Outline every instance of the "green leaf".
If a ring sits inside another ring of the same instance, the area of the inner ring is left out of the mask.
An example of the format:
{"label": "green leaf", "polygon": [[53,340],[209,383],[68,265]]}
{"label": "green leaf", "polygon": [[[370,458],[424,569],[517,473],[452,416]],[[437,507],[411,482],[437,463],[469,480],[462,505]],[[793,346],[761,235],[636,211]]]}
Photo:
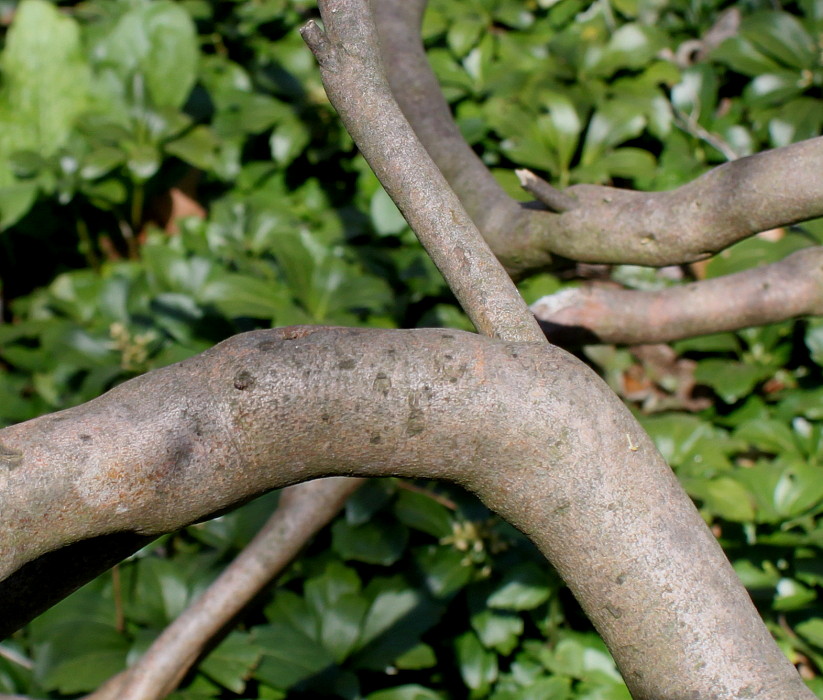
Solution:
{"label": "green leaf", "polygon": [[814,362],[819,366],[823,366],[823,320],[819,319],[809,319],[806,329],[805,338],[805,343],[809,351]]}
{"label": "green leaf", "polygon": [[578,112],[573,103],[567,96],[557,93],[547,97],[543,103],[548,110],[548,121],[539,120],[536,125],[547,138],[556,151],[559,168],[561,173],[567,171],[576,150],[582,130],[582,124]]}
{"label": "green leaf", "polygon": [[646,66],[662,47],[661,39],[654,27],[637,23],[628,23],[621,26],[612,33],[603,53],[591,70],[593,74],[606,77],[612,75],[618,70],[627,68],[636,69]]}
{"label": "green leaf", "polygon": [[112,31],[102,37],[92,51],[99,68],[114,70],[123,84],[133,86],[135,100],[139,103],[143,81],[152,106],[179,108],[185,103],[195,82],[198,58],[198,46],[195,28],[190,16],[181,6],[169,0],[157,0],[153,2],[136,4],[122,16]]}
{"label": "green leaf", "polygon": [[805,97],[791,100],[787,104],[780,105],[769,121],[768,127],[772,146],[777,147],[783,147],[795,142],[811,138],[819,134],[823,125],[823,113],[821,113],[819,101],[813,98]]}
{"label": "green leaf", "polygon": [[218,278],[206,283],[199,296],[201,303],[212,304],[223,313],[231,317],[244,317],[275,319],[288,308],[289,304],[285,290],[278,284],[235,273],[226,273]]}
{"label": "green leaf", "polygon": [[386,633],[390,628],[412,612],[417,607],[421,605],[423,599],[421,594],[415,590],[406,588],[399,579],[377,579],[370,584],[369,594],[373,599],[366,617],[361,636],[361,646],[370,643]]}
{"label": "green leaf", "polygon": [[775,611],[786,611],[801,610],[805,608],[817,598],[816,592],[793,579],[787,578],[782,578],[777,586],[777,594],[772,605]]}
{"label": "green leaf", "polygon": [[261,659],[253,674],[255,678],[275,688],[286,689],[335,665],[334,657],[323,646],[306,635],[303,631],[282,622],[276,622],[268,625],[256,627],[252,630],[253,641],[261,647],[262,653]]}
{"label": "green leaf", "polygon": [[517,646],[524,631],[524,621],[519,615],[500,613],[487,608],[471,616],[471,623],[480,640],[485,647],[492,649],[505,656],[509,656]]}
{"label": "green leaf", "polygon": [[450,48],[458,58],[463,58],[475,45],[478,41],[481,35],[487,28],[487,23],[485,19],[478,15],[469,14],[461,17],[459,21],[454,22],[449,28],[447,32],[447,41]]}
{"label": "green leaf", "polygon": [[529,561],[515,566],[507,570],[500,585],[489,597],[487,603],[489,607],[508,610],[529,610],[537,607],[550,598],[553,588],[548,573]]}
{"label": "green leaf", "polygon": [[407,222],[387,193],[381,188],[376,190],[371,199],[370,208],[371,222],[380,236],[396,235],[405,230],[408,226]]}
{"label": "green leaf", "polygon": [[588,127],[581,157],[581,165],[592,165],[609,149],[639,135],[647,123],[646,117],[635,103],[627,101],[614,100],[607,103],[595,112]]}
{"label": "green leaf", "polygon": [[86,621],[79,625],[76,620],[73,624],[52,625],[49,629],[48,641],[38,649],[35,658],[36,672],[43,687],[48,690],[56,690],[65,694],[91,692],[107,679],[125,668],[126,657],[129,645],[125,637],[116,631],[111,624]]}
{"label": "green leaf", "polygon": [[687,490],[690,495],[703,501],[705,509],[718,516],[733,522],[753,522],[755,518],[755,505],[754,500],[749,490],[738,481],[730,477],[720,477],[709,481],[702,481],[694,480],[687,483]]}
{"label": "green leaf", "polygon": [[414,551],[415,559],[423,577],[425,585],[431,594],[439,598],[448,597],[465,586],[472,580],[473,570],[471,563],[466,561],[465,555],[454,548],[433,545]]}
{"label": "green leaf", "polygon": [[213,169],[220,142],[212,130],[204,125],[197,125],[182,136],[163,145],[165,151],[196,167],[206,171]]}
{"label": "green leaf", "polygon": [[129,173],[134,181],[142,184],[151,178],[159,170],[161,163],[161,155],[158,149],[154,145],[146,143],[132,143],[128,145],[126,163]]}
{"label": "green leaf", "polygon": [[348,500],[345,507],[346,522],[355,526],[364,524],[370,521],[377,513],[385,508],[393,498],[397,490],[391,479],[376,479],[368,481],[355,492]]}
{"label": "green leaf", "polygon": [[735,433],[735,436],[763,451],[779,455],[791,455],[802,458],[795,435],[786,424],[776,420],[764,419],[754,419],[741,425]]}
{"label": "green leaf", "polygon": [[814,38],[807,32],[797,18],[785,12],[760,12],[745,19],[741,27],[741,35],[766,54],[776,59],[785,65],[796,69],[813,68],[818,65],[818,56]]}
{"label": "green leaf", "polygon": [[446,696],[419,685],[404,685],[388,689],[377,691],[366,696],[368,700],[445,700]]}
{"label": "green leaf", "polygon": [[358,651],[352,659],[352,664],[356,667],[384,672],[387,666],[394,664],[397,659],[420,644],[420,636],[435,625],[441,618],[443,609],[422,593],[410,587],[408,581],[398,576],[390,578],[377,578],[370,583],[365,592],[372,602],[363,625]]}
{"label": "green leaf", "polygon": [[[90,85],[90,72],[82,51],[78,26],[74,19],[61,13],[54,4],[41,0],[24,0],[16,10],[0,60],[3,82],[0,91],[0,185],[9,185],[12,181],[7,159],[16,151],[30,149],[44,156],[51,155],[67,142],[70,132],[88,104]],[[3,220],[12,220],[12,213],[2,213]],[[16,211],[23,205],[18,203]]]}
{"label": "green leaf", "polygon": [[823,648],[823,619],[819,618],[812,618],[796,625],[794,629],[797,633],[811,643],[818,647]]}
{"label": "green leaf", "polygon": [[302,153],[310,141],[310,133],[302,122],[295,119],[290,119],[274,128],[270,138],[270,146],[273,160],[283,166],[289,164]]}
{"label": "green leaf", "polygon": [[497,657],[494,653],[485,650],[476,636],[472,632],[467,632],[458,637],[455,645],[459,670],[466,685],[479,696],[488,693],[492,683],[497,679],[498,672]]}
{"label": "green leaf", "polygon": [[443,505],[435,500],[432,496],[407,490],[400,490],[395,506],[395,512],[399,520],[407,526],[427,533],[439,538],[447,536],[452,533],[452,525],[453,519],[449,510]]}
{"label": "green leaf", "polygon": [[749,76],[779,72],[781,68],[780,64],[762,53],[757,49],[751,43],[738,34],[728,39],[712,52],[711,57],[716,60],[726,64],[734,70]]}
{"label": "green leaf", "polygon": [[337,520],[332,527],[332,547],[343,559],[387,566],[395,562],[403,555],[408,535],[407,529],[400,524],[390,520],[379,522],[372,521],[359,525],[352,525],[342,520]]}
{"label": "green leaf", "polygon": [[199,664],[198,670],[206,675],[219,684],[235,693],[243,693],[254,668],[260,659],[262,654],[261,649],[254,644],[248,634],[242,634],[238,632],[233,632]]}
{"label": "green leaf", "polygon": [[420,643],[397,658],[394,665],[399,669],[406,670],[418,670],[435,667],[437,663],[437,659],[433,649],[428,644]]}
{"label": "green leaf", "polygon": [[6,229],[19,221],[31,208],[36,200],[38,188],[36,183],[26,182],[28,183],[17,183],[0,186],[0,230]]}
{"label": "green leaf", "polygon": [[759,382],[771,375],[772,369],[719,358],[709,358],[698,362],[694,377],[697,383],[710,387],[720,396],[723,401],[730,404],[751,393]]}

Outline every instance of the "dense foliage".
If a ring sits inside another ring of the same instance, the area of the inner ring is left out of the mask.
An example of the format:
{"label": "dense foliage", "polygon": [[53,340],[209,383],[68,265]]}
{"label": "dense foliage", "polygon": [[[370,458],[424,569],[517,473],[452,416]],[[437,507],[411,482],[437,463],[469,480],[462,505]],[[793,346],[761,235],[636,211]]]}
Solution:
{"label": "dense foliage", "polygon": [[[135,374],[188,357],[239,331],[298,323],[403,327],[467,324],[439,276],[339,124],[323,93],[313,59],[295,30],[315,11],[310,0],[91,0],[80,4],[25,0],[15,7],[5,3],[0,96],[0,426],[80,403]],[[793,3],[665,0],[432,0],[423,29],[431,60],[463,133],[508,191],[520,198],[512,168],[528,166],[560,185],[590,181],[644,189],[674,188],[722,161],[819,134],[821,127],[823,4],[818,0]],[[620,700],[629,696],[607,652],[558,579],[524,537],[499,521],[468,495],[445,485],[387,481],[370,483],[185,682],[179,697],[330,697],[396,700],[451,698]],[[823,698],[823,472],[818,461],[823,435],[823,323],[811,320],[682,341],[671,352],[593,347],[582,352],[637,412],[721,541],[784,650]],[[164,538],[67,599],[0,646],[0,692],[59,697],[90,691],[140,653],[246,543],[277,502],[276,493],[222,517]],[[814,223],[740,243],[708,264],[660,272],[622,265],[608,272],[628,287],[653,288],[759,265],[819,241],[823,227]],[[716,46],[694,44],[726,13],[740,11],[743,23]],[[570,282],[545,273],[521,284],[528,301]]]}

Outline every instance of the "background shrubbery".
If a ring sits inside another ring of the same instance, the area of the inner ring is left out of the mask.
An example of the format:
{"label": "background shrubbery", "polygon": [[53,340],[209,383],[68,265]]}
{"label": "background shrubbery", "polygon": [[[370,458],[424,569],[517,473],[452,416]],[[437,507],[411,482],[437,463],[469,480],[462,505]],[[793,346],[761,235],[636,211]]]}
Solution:
{"label": "background shrubbery", "polygon": [[[85,401],[130,376],[191,356],[235,332],[300,323],[405,327],[440,325],[468,327],[441,279],[353,146],[325,98],[313,58],[295,30],[315,11],[309,0],[92,0],[82,3],[4,2],[0,100],[0,427]],[[794,3],[637,0],[432,0],[423,30],[433,64],[464,135],[511,194],[523,199],[511,169],[526,166],[561,185],[588,182],[658,190],[681,185],[719,162],[821,133],[823,5],[817,0]],[[386,480],[368,484],[271,592],[265,593],[184,685],[179,697],[332,697],[395,700],[450,698],[620,700],[630,698],[604,647],[563,586],[524,537],[493,517],[475,499],[446,485]],[[682,341],[671,350],[591,347],[583,354],[632,405],[717,534],[781,646],[823,698],[823,658],[823,470],[817,461],[823,439],[823,322],[812,320]],[[277,502],[272,494],[228,515],[161,539],[51,610],[0,646],[0,692],[57,697],[90,691],[140,653],[246,543]],[[760,265],[823,239],[823,226],[814,223],[742,242],[707,264],[658,272],[624,265],[605,272],[629,287],[653,288]],[[529,302],[570,282],[545,273],[520,284]],[[713,48],[706,33],[731,11],[743,17],[739,29]]]}

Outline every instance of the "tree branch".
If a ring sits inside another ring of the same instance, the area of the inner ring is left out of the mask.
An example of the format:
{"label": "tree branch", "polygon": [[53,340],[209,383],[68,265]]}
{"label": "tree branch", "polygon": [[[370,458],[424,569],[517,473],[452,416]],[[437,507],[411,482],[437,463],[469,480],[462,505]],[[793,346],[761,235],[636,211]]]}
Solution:
{"label": "tree branch", "polygon": [[88,696],[88,700],[144,700],[164,698],[173,691],[204,651],[209,641],[221,633],[236,615],[290,563],[308,541],[338,513],[348,498],[363,482],[359,478],[327,478],[304,483],[284,489],[277,509],[256,536],[205,592],[172,623],[163,632],[134,666],[109,680],[104,686]]}
{"label": "tree branch", "polygon": [[542,298],[532,305],[532,310],[550,337],[568,337],[576,334],[586,341],[629,345],[667,342],[690,337],[766,324],[806,315],[823,315],[823,247],[812,247],[795,252],[781,261],[735,274],[652,292],[629,290],[598,284],[564,290]]}
{"label": "tree branch", "polygon": [[511,280],[493,254],[438,168],[418,139],[396,102],[385,75],[377,35],[368,0],[321,0],[320,7],[325,29],[310,21],[301,33],[318,60],[326,92],[359,149],[416,234],[478,330],[485,335],[516,340],[530,339],[535,342],[545,342],[541,332]]}
{"label": "tree branch", "polygon": [[[303,33],[317,55],[329,96],[361,149],[435,261],[468,313],[483,333],[514,340],[544,341],[542,333],[502,267],[494,257],[396,106],[381,68],[379,47],[367,3],[327,3],[319,5],[329,36],[310,24]],[[136,698],[161,697],[172,690],[201,653],[205,642],[220,630],[237,611],[277,574],[315,531],[333,517],[355,487],[349,482],[332,481],[327,484],[296,485],[261,533],[203,596],[176,621],[130,671],[111,681],[97,696]],[[291,530],[292,542],[281,540],[283,525],[297,516],[305,527]],[[322,488],[325,499],[318,501],[312,517],[307,516],[305,501]],[[260,571],[259,560],[272,564]],[[272,550],[284,556],[271,558]],[[337,504],[330,511],[326,502]]]}
{"label": "tree branch", "polygon": [[760,231],[823,216],[823,179],[817,166],[823,159],[823,137],[726,163],[688,184],[669,192],[644,193],[592,185],[576,185],[565,190],[564,196],[579,200],[577,206],[561,215],[524,206],[508,197],[460,135],[429,65],[418,32],[426,0],[382,0],[375,7],[387,71],[396,98],[415,131],[462,201],[494,251],[512,275],[518,277],[551,265],[553,256],[594,263],[626,263],[661,266],[700,260]]}
{"label": "tree branch", "polygon": [[196,357],[127,382],[86,405],[0,430],[2,448],[0,534],[6,572],[65,544],[112,533],[161,534],[235,505],[269,489],[329,475],[433,477],[461,483],[532,539],[564,577],[610,647],[635,699],[677,700],[687,697],[737,698],[750,697],[813,698],[775,644],[713,537],[646,435],[628,411],[595,374],[565,352],[547,345],[495,341],[456,331],[432,330],[404,331],[292,328],[239,335]]}

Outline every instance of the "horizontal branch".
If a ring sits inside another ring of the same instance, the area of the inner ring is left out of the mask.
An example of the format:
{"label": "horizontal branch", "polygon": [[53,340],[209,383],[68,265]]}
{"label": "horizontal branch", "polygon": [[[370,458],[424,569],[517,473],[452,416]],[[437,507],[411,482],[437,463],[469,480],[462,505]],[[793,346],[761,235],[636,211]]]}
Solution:
{"label": "horizontal branch", "polygon": [[818,166],[823,159],[823,137],[730,162],[673,191],[646,193],[593,185],[577,185],[555,193],[552,202],[561,197],[560,214],[517,202],[506,194],[460,134],[425,55],[418,26],[427,0],[382,0],[374,4],[388,76],[398,103],[432,158],[444,174],[495,253],[512,275],[519,278],[534,270],[551,266],[554,255],[582,262],[663,266],[700,260],[758,232],[823,216],[823,177]]}
{"label": "horizontal branch", "polygon": [[[564,577],[609,646],[635,698],[669,700],[691,697],[733,698],[756,697],[813,698],[775,644],[709,530],[650,441],[628,411],[597,376],[573,357],[550,345],[505,342],[448,330],[395,331],[298,327],[239,335],[192,359],[139,377],[84,405],[0,430],[0,487],[4,495],[0,529],[4,575],[50,551],[89,538],[127,533],[149,538],[225,510],[267,490],[323,476],[404,476],[438,478],[462,484],[531,538]],[[0,589],[0,621],[7,618],[5,590]]]}
{"label": "horizontal branch", "polygon": [[675,341],[679,339],[767,324],[807,315],[823,315],[823,247],[812,247],[795,252],[781,261],[735,274],[656,291],[641,291],[621,289],[611,285],[597,284],[564,290],[540,299],[532,305],[532,310],[550,338],[577,337],[587,342],[634,345]]}

